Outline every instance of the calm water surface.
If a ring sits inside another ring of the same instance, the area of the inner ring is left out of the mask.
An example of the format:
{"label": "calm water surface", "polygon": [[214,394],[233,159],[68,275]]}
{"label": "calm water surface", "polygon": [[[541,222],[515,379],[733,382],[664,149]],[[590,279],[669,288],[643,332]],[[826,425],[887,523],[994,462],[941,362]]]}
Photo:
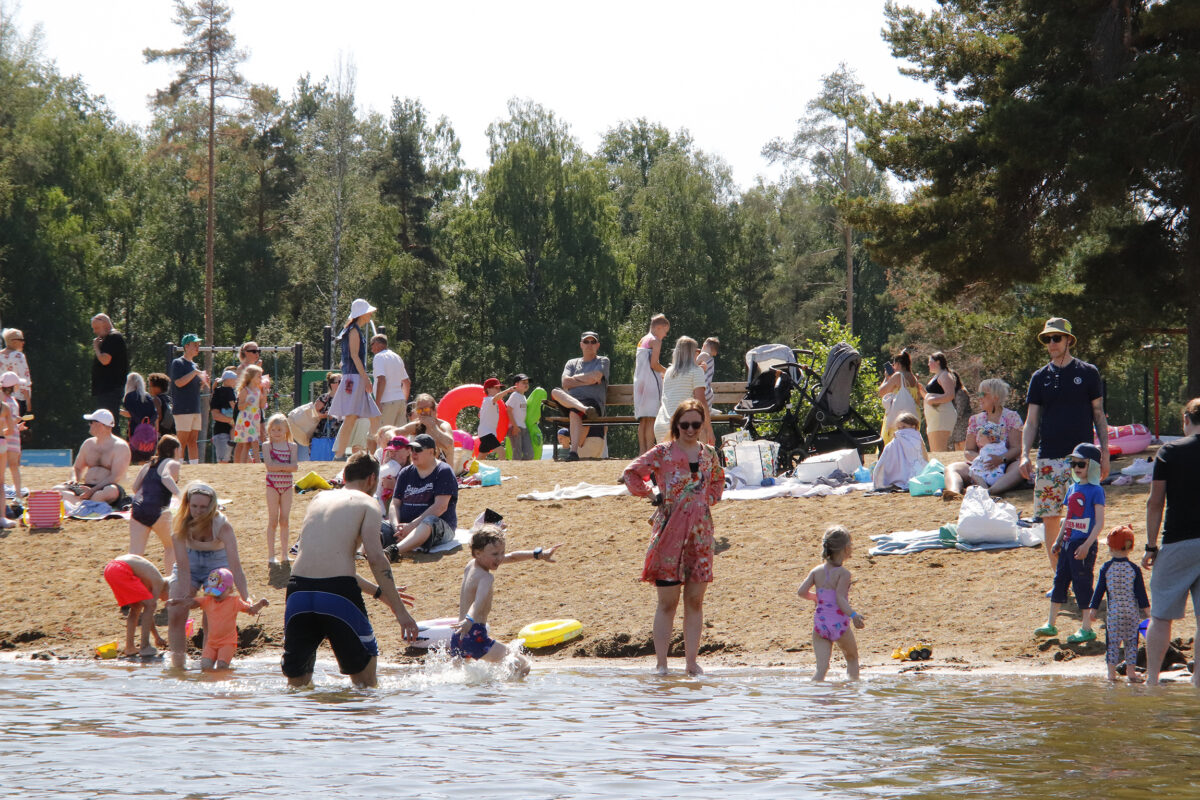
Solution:
{"label": "calm water surface", "polygon": [[319,797],[540,798],[890,797],[1085,798],[1200,797],[1200,697],[1184,685],[1151,690],[1082,679],[904,675],[870,678],[859,684],[810,685],[804,673],[788,670],[732,670],[693,680],[615,668],[537,670],[524,682],[506,681],[482,668],[385,668],[378,690],[350,691],[330,663],[318,664],[317,686],[307,691],[286,691],[273,660],[241,660],[232,678],[216,679],[118,663],[0,661],[0,797],[38,798],[121,796],[189,798]]}

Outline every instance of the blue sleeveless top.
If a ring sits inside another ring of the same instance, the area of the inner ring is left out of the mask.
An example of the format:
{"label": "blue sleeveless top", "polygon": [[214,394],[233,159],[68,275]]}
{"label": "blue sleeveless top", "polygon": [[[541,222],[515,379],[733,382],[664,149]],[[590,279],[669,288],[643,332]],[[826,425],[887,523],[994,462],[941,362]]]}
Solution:
{"label": "blue sleeveless top", "polygon": [[139,488],[136,498],[140,504],[150,508],[168,508],[171,498],[171,492],[164,486],[159,470],[163,462],[159,462],[149,469]]}
{"label": "blue sleeveless top", "polygon": [[341,370],[343,375],[357,375],[358,373],[351,356],[348,335],[351,330],[357,330],[360,338],[358,350],[359,358],[365,370],[367,366],[366,352],[368,347],[362,331],[356,324],[352,323],[345,327],[339,336],[341,344]]}

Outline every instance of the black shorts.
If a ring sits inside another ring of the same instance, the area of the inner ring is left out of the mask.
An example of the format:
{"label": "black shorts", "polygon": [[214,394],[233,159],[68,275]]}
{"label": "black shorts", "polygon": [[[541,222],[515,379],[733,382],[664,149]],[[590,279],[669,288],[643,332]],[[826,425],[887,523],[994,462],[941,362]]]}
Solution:
{"label": "black shorts", "polygon": [[135,500],[132,505],[130,514],[132,519],[147,527],[152,528],[161,517],[165,509],[151,505],[143,505]]}
{"label": "black shorts", "polygon": [[329,641],[342,674],[351,675],[362,672],[378,654],[378,646],[355,577],[308,578],[292,575],[288,581],[286,593],[283,654],[281,660],[282,672],[289,678],[300,677],[314,672],[317,649],[324,640]]}
{"label": "black shorts", "polygon": [[487,453],[500,447],[501,443],[494,434],[486,434],[478,439],[480,454]]}

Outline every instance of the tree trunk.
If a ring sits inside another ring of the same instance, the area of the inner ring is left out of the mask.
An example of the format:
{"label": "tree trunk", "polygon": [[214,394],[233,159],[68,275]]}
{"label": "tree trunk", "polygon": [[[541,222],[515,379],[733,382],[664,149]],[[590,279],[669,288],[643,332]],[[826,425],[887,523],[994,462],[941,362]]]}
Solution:
{"label": "tree trunk", "polygon": [[[853,244],[852,235],[852,226],[843,219],[843,230],[846,271],[846,327],[852,334],[854,330],[854,264],[852,248]],[[850,198],[850,166],[851,160],[850,127],[848,123],[844,126],[844,162],[842,168],[842,180],[843,202],[848,203]]]}
{"label": "tree trunk", "polygon": [[[215,200],[215,84],[217,77],[217,64],[216,55],[210,52],[208,133],[206,241],[204,319],[204,344],[209,347],[214,346],[215,327],[214,322]],[[208,404],[201,402],[201,433],[208,431],[209,412]],[[212,350],[207,350],[204,361],[204,367],[211,377],[213,373],[214,355]],[[201,463],[205,459],[201,456]]]}

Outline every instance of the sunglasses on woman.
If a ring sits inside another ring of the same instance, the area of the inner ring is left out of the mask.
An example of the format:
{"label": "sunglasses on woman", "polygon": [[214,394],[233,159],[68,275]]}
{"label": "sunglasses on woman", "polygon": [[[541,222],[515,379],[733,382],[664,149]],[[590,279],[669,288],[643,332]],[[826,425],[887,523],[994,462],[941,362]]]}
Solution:
{"label": "sunglasses on woman", "polygon": [[688,421],[682,421],[678,423],[679,430],[700,430],[703,424],[703,421],[686,422]]}
{"label": "sunglasses on woman", "polygon": [[250,354],[259,354],[261,351],[258,349],[251,349],[247,348],[244,352]]}

